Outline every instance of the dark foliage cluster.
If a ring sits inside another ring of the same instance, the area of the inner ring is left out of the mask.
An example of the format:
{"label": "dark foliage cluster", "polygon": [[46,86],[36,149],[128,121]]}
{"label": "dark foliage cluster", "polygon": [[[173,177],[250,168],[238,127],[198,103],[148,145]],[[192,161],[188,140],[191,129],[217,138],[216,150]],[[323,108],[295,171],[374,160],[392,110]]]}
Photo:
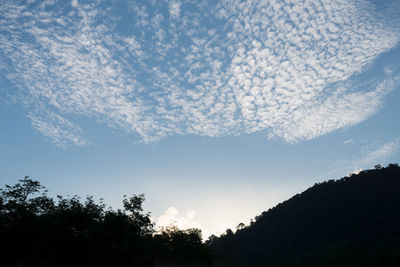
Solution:
{"label": "dark foliage cluster", "polygon": [[250,226],[244,227],[240,225],[235,233],[228,229],[225,235],[218,238],[213,236],[208,242],[219,257],[214,266],[400,266],[400,167],[396,164],[389,164],[386,168],[376,164],[375,169],[360,172],[338,180],[331,180],[317,184],[312,187],[256,217]]}
{"label": "dark foliage cluster", "polygon": [[161,231],[155,232],[149,214],[143,213],[142,204],[145,199],[143,195],[134,195],[130,198],[124,197],[122,210],[107,209],[103,203],[97,204],[91,196],[82,201],[77,197],[65,198],[60,196],[55,200],[47,196],[47,192],[39,182],[26,177],[13,186],[6,185],[0,192],[0,253],[2,266],[153,266],[210,266],[213,259],[213,255],[210,249],[202,242],[200,229],[179,230],[175,227],[170,227]]}
{"label": "dark foliage cluster", "polygon": [[82,201],[78,197],[64,198],[60,196],[55,200],[47,196],[47,192],[40,183],[27,177],[13,186],[7,186],[0,191],[0,253],[2,266],[183,266],[400,266],[400,167],[396,164],[389,164],[386,168],[376,164],[375,169],[360,172],[338,180],[331,180],[317,184],[312,187],[256,217],[249,226],[239,223],[236,233],[229,229],[220,237],[213,236],[203,244],[200,229],[181,230],[171,226],[156,232],[148,214],[143,213],[142,204],[145,199],[143,195],[134,195],[130,198],[124,197],[122,210],[114,210],[106,207],[101,201],[98,205],[91,196]]}

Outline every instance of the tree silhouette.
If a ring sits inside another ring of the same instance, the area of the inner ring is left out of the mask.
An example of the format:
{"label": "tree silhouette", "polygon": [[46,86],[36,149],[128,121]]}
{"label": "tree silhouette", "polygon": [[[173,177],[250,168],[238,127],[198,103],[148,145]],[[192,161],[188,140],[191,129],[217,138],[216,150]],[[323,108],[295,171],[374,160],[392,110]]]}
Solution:
{"label": "tree silhouette", "polygon": [[316,184],[312,187],[256,217],[248,227],[239,223],[236,233],[229,229],[220,237],[212,236],[203,244],[200,229],[179,229],[175,226],[167,227],[155,232],[149,213],[144,213],[142,206],[146,196],[142,194],[123,197],[123,209],[114,210],[107,207],[101,200],[98,204],[91,196],[82,200],[77,196],[66,198],[59,196],[55,199],[48,197],[45,189],[39,182],[26,177],[13,186],[6,185],[4,189],[0,189],[0,246],[1,266],[220,266],[400,266],[400,168],[397,163],[386,166],[363,171],[338,180],[331,180]]}
{"label": "tree silhouette", "polygon": [[47,190],[38,182],[26,177],[13,186],[6,185],[0,192],[0,251],[2,258],[2,266],[151,266],[155,266],[158,262],[181,263],[191,266],[209,266],[213,258],[210,249],[201,242],[201,231],[197,229],[181,230],[174,228],[155,234],[153,224],[148,213],[143,213],[142,205],[145,199],[143,194],[123,198],[123,210],[113,210],[101,202],[97,204],[92,197],[87,197],[83,202],[77,195],[70,198],[65,198],[58,196],[56,201],[47,196]]}

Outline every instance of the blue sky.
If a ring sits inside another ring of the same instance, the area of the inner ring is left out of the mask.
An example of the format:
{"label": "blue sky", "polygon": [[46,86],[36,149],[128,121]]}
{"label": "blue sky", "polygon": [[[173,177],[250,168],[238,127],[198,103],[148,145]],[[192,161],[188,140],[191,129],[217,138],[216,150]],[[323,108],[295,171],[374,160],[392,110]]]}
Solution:
{"label": "blue sky", "polygon": [[55,194],[88,194],[103,198],[114,207],[118,207],[123,194],[146,193],[145,209],[152,212],[153,219],[161,226],[175,220],[180,227],[200,227],[206,235],[221,232],[242,222],[249,223],[250,218],[317,182],[346,175],[372,166],[377,163],[398,162],[400,144],[399,107],[400,61],[400,3],[396,1],[263,1],[37,1],[0,1],[0,179],[3,184],[11,184],[26,174],[38,179]]}

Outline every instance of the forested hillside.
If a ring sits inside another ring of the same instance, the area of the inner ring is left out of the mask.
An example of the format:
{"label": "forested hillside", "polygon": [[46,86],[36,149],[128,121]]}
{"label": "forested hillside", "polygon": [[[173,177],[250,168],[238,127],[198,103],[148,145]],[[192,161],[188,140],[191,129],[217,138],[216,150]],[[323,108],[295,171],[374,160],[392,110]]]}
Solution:
{"label": "forested hillside", "polygon": [[215,266],[400,266],[400,167],[396,164],[390,164],[383,169],[379,164],[372,170],[365,171],[337,180],[331,180],[317,184],[312,187],[256,217],[255,221],[250,226],[239,229],[235,234],[229,230],[219,238],[215,237],[208,241],[219,256]]}
{"label": "forested hillside", "polygon": [[229,229],[220,237],[213,236],[203,244],[200,229],[180,230],[174,227],[156,231],[148,213],[144,213],[142,209],[144,195],[135,195],[123,198],[123,210],[113,210],[102,203],[96,203],[90,196],[82,202],[78,197],[51,199],[40,183],[26,177],[13,186],[6,186],[0,192],[0,254],[2,258],[2,266],[400,266],[400,167],[396,164],[390,164],[384,168],[378,165],[372,170],[365,171],[337,180],[331,180],[317,184],[312,187],[256,217],[250,226],[241,225],[235,233]]}

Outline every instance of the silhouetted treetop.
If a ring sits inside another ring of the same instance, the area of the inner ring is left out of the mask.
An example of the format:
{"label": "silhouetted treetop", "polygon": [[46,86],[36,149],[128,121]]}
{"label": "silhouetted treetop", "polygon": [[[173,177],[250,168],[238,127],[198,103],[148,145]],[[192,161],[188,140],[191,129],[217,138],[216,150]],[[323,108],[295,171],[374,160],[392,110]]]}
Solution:
{"label": "silhouetted treetop", "polygon": [[209,248],[201,242],[201,231],[197,229],[181,230],[174,228],[156,234],[149,213],[143,213],[142,205],[145,199],[143,194],[123,198],[123,210],[113,210],[101,202],[97,204],[90,195],[83,202],[77,195],[70,198],[57,197],[56,201],[48,197],[45,188],[37,181],[25,177],[13,186],[6,185],[0,192],[0,251],[2,258],[2,266],[155,266],[159,263],[178,264],[185,266],[210,266],[213,256]]}
{"label": "silhouetted treetop", "polygon": [[146,196],[142,194],[123,197],[123,208],[116,210],[109,208],[102,202],[98,203],[91,196],[83,200],[76,196],[69,198],[59,196],[55,199],[48,197],[45,189],[39,182],[26,177],[13,186],[6,185],[0,192],[0,250],[3,266],[221,266],[400,266],[400,167],[396,164],[389,164],[386,168],[376,164],[375,169],[362,171],[337,180],[329,180],[315,185],[255,217],[250,226],[238,224],[235,234],[230,228],[220,237],[212,236],[203,244],[200,229],[182,229],[172,226],[155,231],[149,213],[144,213],[142,206]]}

